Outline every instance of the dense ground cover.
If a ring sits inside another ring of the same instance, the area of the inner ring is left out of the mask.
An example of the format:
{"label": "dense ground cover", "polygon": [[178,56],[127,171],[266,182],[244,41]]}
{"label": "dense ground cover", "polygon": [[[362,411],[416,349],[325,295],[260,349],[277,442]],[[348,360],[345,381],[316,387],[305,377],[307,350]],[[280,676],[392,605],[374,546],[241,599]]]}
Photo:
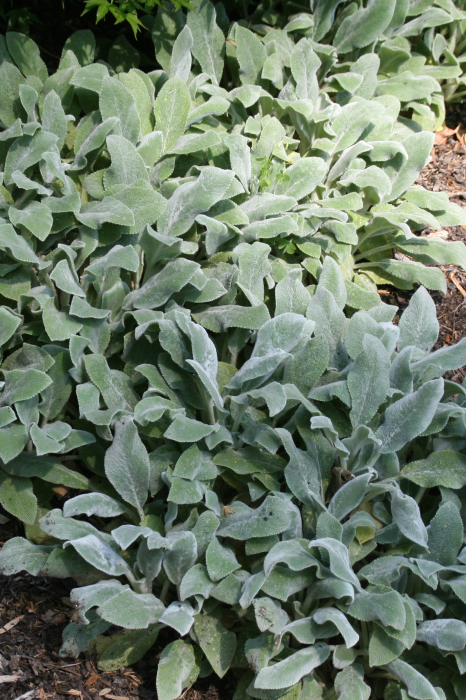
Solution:
{"label": "dense ground cover", "polygon": [[[466,365],[466,340],[431,352],[440,330],[427,289],[446,290],[445,275],[434,263],[466,267],[464,243],[417,235],[421,229],[466,224],[465,212],[445,195],[414,184],[429,157],[444,103],[461,83],[461,55],[455,55],[464,14],[451,3],[371,3],[364,6],[316,3],[313,11],[286,19],[272,13],[230,24],[223,8],[202,0],[191,13],[161,9],[150,25],[159,69],[140,71],[140,55],[123,39],[96,61],[94,36],[88,31],[74,33],[66,43],[57,71],[50,75],[34,41],[15,31],[0,39],[1,278],[0,504],[25,523],[26,538],[9,539],[0,553],[0,571],[77,579],[70,597],[78,612],[65,630],[61,655],[77,656],[91,647],[103,672],[135,662],[161,638],[165,641],[157,671],[158,699],[173,700],[198,678],[238,671],[237,697],[307,699],[406,698],[434,700],[464,696],[466,551],[463,547],[463,492],[466,481],[465,388],[441,377]],[[381,302],[377,283],[416,291],[396,324],[397,307]]]}

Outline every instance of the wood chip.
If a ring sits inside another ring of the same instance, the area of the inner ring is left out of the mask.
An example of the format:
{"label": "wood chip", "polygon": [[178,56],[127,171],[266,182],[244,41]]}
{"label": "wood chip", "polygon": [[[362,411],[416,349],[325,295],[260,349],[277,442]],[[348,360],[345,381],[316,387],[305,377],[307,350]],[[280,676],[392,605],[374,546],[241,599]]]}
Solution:
{"label": "wood chip", "polygon": [[0,675],[0,684],[7,683],[15,682],[20,678],[22,674],[18,675]]}
{"label": "wood chip", "polygon": [[8,632],[20,622],[24,617],[24,615],[22,615],[12,620],[3,626],[0,630],[0,635],[4,634]]}
{"label": "wood chip", "polygon": [[99,675],[96,673],[94,673],[86,680],[85,685],[89,687],[96,683],[99,679]]}
{"label": "wood chip", "polygon": [[435,135],[435,142],[434,140],[435,145],[442,145],[446,143],[450,137],[458,133],[459,129],[459,126],[454,130],[446,126],[441,130],[436,132]]}
{"label": "wood chip", "polygon": [[110,694],[109,694],[105,696],[108,700],[131,700],[126,696],[118,696]]}
{"label": "wood chip", "polygon": [[57,486],[59,487],[54,487],[53,490],[57,495],[63,497],[68,493],[69,489],[65,487],[61,486]]}
{"label": "wood chip", "polygon": [[37,688],[29,691],[15,698],[14,700],[26,700],[30,698],[36,697]]}
{"label": "wood chip", "polygon": [[111,688],[104,688],[99,692],[99,696],[106,696],[113,691],[112,690]]}
{"label": "wood chip", "polygon": [[459,282],[456,279],[453,274],[452,274],[450,278],[453,283],[455,286],[466,299],[466,292]]}
{"label": "wood chip", "polygon": [[444,240],[448,240],[449,232],[443,229],[438,231],[433,231],[426,235],[427,236],[421,236],[429,239],[436,238],[440,238]]}

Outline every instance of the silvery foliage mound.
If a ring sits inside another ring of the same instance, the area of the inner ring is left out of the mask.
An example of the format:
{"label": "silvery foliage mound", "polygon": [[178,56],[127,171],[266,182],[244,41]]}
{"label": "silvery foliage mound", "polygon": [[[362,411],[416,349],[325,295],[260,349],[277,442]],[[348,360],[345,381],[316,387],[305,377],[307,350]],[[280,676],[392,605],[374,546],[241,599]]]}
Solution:
{"label": "silvery foliage mound", "polygon": [[[464,95],[463,67],[465,59],[466,4],[464,0],[374,0],[368,2],[344,0],[311,0],[312,14],[309,19],[313,40],[332,45],[348,68],[362,53],[372,52],[378,54],[380,61],[379,76],[381,91],[396,89],[401,99],[410,100],[410,107],[414,110],[415,118],[429,128],[436,124],[441,125],[444,108],[443,102],[460,101]],[[435,91],[427,98],[429,81],[432,77],[442,85],[443,97]],[[260,23],[261,3],[255,10],[251,20]],[[267,15],[262,21],[267,22]]]}
{"label": "silvery foliage mound", "polygon": [[[396,309],[382,304],[369,277],[442,286],[440,271],[421,265],[439,257],[444,261],[463,261],[464,247],[412,236],[408,223],[437,226],[464,221],[462,211],[443,196],[410,186],[427,158],[433,138],[399,113],[396,97],[349,97],[339,105],[317,88],[317,69],[302,75],[319,48],[297,28],[283,34],[295,46],[287,69],[287,95],[273,96],[261,84],[267,46],[252,31],[236,26],[234,43],[226,42],[210,3],[172,27],[172,39],[160,46],[155,24],[157,56],[164,69],[147,75],[135,69],[114,71],[105,63],[93,63],[93,39],[80,33],[68,41],[58,72],[48,77],[35,44],[12,32],[1,44],[0,117],[3,160],[0,343],[4,381],[0,395],[0,504],[26,523],[27,539],[10,539],[0,553],[0,571],[75,578],[77,617],[64,631],[63,655],[77,655],[94,644],[102,669],[116,668],[141,658],[163,628],[169,642],[161,657],[156,683],[160,700],[173,700],[198,677],[235,668],[242,679],[237,698],[420,698],[464,697],[466,555],[463,553],[462,489],[466,485],[464,390],[440,377],[466,363],[465,343],[429,353],[437,338],[436,308],[424,288],[418,289],[398,325],[392,323]],[[238,52],[242,86],[223,78],[223,50]],[[385,257],[394,246],[419,262]],[[115,69],[127,68],[128,55],[111,54]],[[58,507],[57,493],[72,496]]]}
{"label": "silvery foliage mound", "polygon": [[[61,353],[71,365],[84,432],[70,428],[74,421],[58,419],[39,428],[37,398],[14,403],[23,422],[27,413],[36,450],[22,453],[3,465],[4,489],[19,486],[20,498],[34,498],[27,477],[35,476],[43,500],[47,482],[75,485],[83,477],[63,465],[59,457],[77,435],[90,437],[95,425],[95,444],[81,454],[91,474],[86,492],[68,499],[62,508],[45,509],[32,539],[12,538],[0,551],[1,572],[77,578],[81,585],[70,593],[78,616],[64,631],[63,655],[77,655],[94,642],[102,669],[108,670],[137,660],[155,641],[160,630],[167,627],[179,638],[164,648],[156,675],[159,700],[173,700],[198,677],[214,672],[222,678],[230,667],[241,671],[237,698],[306,698],[335,697],[341,699],[397,697],[433,700],[464,697],[465,647],[466,551],[463,547],[464,488],[466,484],[466,390],[439,377],[466,362],[466,342],[428,353],[439,333],[434,304],[424,288],[419,288],[397,326],[391,322],[397,308],[381,304],[347,318],[343,313],[345,286],[336,264],[328,257],[323,268],[335,275],[329,288],[322,277],[304,315],[282,308],[293,294],[287,281],[276,288],[275,314],[255,331],[240,329],[208,335],[186,309],[174,303],[165,313],[145,310],[125,312],[125,350],[138,355],[122,373],[117,357],[79,351],[87,342],[72,335],[69,354],[59,345],[29,346],[13,354],[6,377],[49,379],[43,368]],[[222,321],[251,317],[254,313],[236,304],[222,309]],[[239,368],[218,359],[224,353],[245,358]],[[101,637],[112,625],[126,630]],[[25,519],[34,517],[31,502]]]}
{"label": "silvery foliage mound", "polygon": [[[0,68],[0,117],[6,128],[2,134],[3,204],[5,216],[29,243],[20,261],[26,264],[9,274],[22,282],[21,291],[33,284],[28,275],[35,256],[49,256],[52,243],[54,252],[38,279],[43,282],[54,266],[74,279],[89,256],[98,257],[112,245],[140,244],[146,259],[145,280],[157,269],[146,249],[152,245],[151,232],[138,239],[146,223],[156,227],[157,235],[184,238],[184,254],[228,255],[240,244],[258,242],[273,268],[268,285],[276,283],[295,266],[308,283],[318,280],[324,256],[331,255],[343,267],[352,309],[368,308],[373,302],[377,283],[391,283],[408,290],[416,280],[431,289],[446,289],[442,272],[425,264],[466,264],[464,244],[413,235],[412,230],[466,223],[465,211],[448,201],[446,194],[428,192],[412,184],[428,160],[434,138],[416,120],[413,101],[422,109],[442,91],[433,76],[414,76],[411,82],[378,81],[379,55],[365,52],[353,63],[340,63],[336,49],[316,42],[305,18],[291,19],[287,30],[264,29],[265,37],[234,23],[227,39],[215,21],[214,6],[202,0],[195,14],[160,10],[152,28],[157,59],[163,68],[147,75],[132,67],[140,57],[113,48],[107,56],[112,65],[93,60],[93,37],[87,32],[75,34],[68,42],[58,71],[49,77],[34,42],[12,31],[2,45],[5,59]],[[56,246],[65,239],[77,254],[74,260]],[[4,229],[5,249],[17,241],[11,227]],[[200,294],[199,301],[216,302],[222,289],[206,298]],[[141,271],[134,273],[134,284],[139,285]],[[66,295],[71,293],[51,278]]]}

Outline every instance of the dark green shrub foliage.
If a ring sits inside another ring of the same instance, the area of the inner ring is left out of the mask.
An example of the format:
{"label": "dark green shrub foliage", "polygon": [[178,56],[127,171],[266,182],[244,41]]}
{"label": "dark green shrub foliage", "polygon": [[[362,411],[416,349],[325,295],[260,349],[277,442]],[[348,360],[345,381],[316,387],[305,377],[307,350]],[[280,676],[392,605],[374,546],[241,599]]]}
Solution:
{"label": "dark green shrub foliage", "polygon": [[[418,237],[411,230],[466,222],[463,209],[412,184],[429,157],[433,137],[414,116],[427,113],[441,89],[432,76],[415,102],[407,102],[398,83],[378,79],[379,57],[369,51],[342,64],[333,47],[317,43],[308,14],[291,18],[286,28],[229,26],[224,14],[203,0],[187,15],[160,10],[151,30],[160,69],[145,75],[126,45],[113,46],[107,61],[94,62],[93,35],[80,31],[67,41],[58,71],[50,77],[33,41],[13,31],[0,39],[0,171],[0,334],[2,382],[0,397],[0,504],[26,524],[26,537],[7,541],[0,554],[0,571],[75,578],[76,620],[65,629],[62,655],[76,655],[95,645],[102,670],[138,661],[166,627],[174,639],[163,651],[156,678],[159,700],[174,700],[200,676],[236,669],[241,678],[235,699],[339,700],[464,698],[466,571],[463,528],[466,476],[466,390],[441,376],[466,364],[466,341],[431,353],[439,333],[434,304],[425,288],[443,289],[445,282],[441,271],[424,263],[466,263],[463,244]],[[422,282],[396,324],[396,308],[382,303],[375,287],[380,280],[408,289]],[[56,485],[73,490],[57,508]]]}

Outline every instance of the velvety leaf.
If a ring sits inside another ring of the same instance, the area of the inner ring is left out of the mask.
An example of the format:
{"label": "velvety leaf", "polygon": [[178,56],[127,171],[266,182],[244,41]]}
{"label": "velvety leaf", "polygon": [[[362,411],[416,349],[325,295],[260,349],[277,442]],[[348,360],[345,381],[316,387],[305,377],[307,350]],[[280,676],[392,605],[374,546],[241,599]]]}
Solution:
{"label": "velvety leaf", "polygon": [[27,400],[35,396],[46,389],[50,385],[52,381],[48,375],[41,371],[33,368],[22,370],[16,369],[4,372],[5,382],[2,394],[0,396],[0,402],[2,405],[13,404],[17,402]]}
{"label": "velvety leaf", "polygon": [[338,674],[335,679],[335,688],[338,694],[338,700],[368,700],[371,692],[370,688],[364,681],[364,671],[362,666],[357,663],[346,668]]}
{"label": "velvety leaf", "polygon": [[84,359],[84,363],[86,371],[94,385],[99,389],[108,408],[115,408],[125,410],[129,410],[134,408],[138,402],[138,397],[133,388],[130,380],[128,376],[118,370],[111,370],[105,358],[102,355],[96,354],[94,355],[86,355]]}
{"label": "velvety leaf", "polygon": [[262,537],[281,533],[286,530],[290,523],[291,515],[289,510],[283,500],[275,496],[268,496],[261,506],[255,510],[244,506],[240,510],[229,515],[225,518],[219,529],[217,534],[226,537],[238,540],[247,540],[252,537]]}
{"label": "velvety leaf", "polygon": [[0,571],[5,575],[12,575],[20,572],[24,570],[33,575],[38,575],[45,564],[50,554],[54,547],[48,546],[35,545],[21,537],[13,537],[4,544],[0,553]]}
{"label": "velvety leaf", "polygon": [[97,611],[101,618],[113,624],[129,629],[146,629],[157,621],[164,608],[163,604],[151,594],[137,594],[127,588],[106,601],[99,607]]}
{"label": "velvety leaf", "polygon": [[[19,86],[24,83],[24,79],[21,73],[15,65],[9,61],[3,61],[0,67],[0,118],[6,127],[11,127],[15,122],[17,118],[23,116],[23,109],[20,102],[19,95]],[[22,136],[20,131],[16,136]]]}
{"label": "velvety leaf", "polygon": [[289,621],[289,617],[285,610],[281,608],[280,604],[270,598],[257,598],[253,601],[256,623],[261,632],[268,630],[278,635],[283,630],[285,625]]}
{"label": "velvety leaf", "polygon": [[136,106],[134,99],[128,89],[119,81],[109,76],[104,76],[100,93],[99,105],[103,120],[113,117],[117,117],[119,121],[114,128],[116,133],[121,134],[131,142],[135,144],[139,139],[141,128],[140,118]]}
{"label": "velvety leaf", "polygon": [[365,495],[367,486],[370,480],[370,474],[363,474],[351,479],[342,485],[336,492],[332,498],[328,506],[328,511],[340,521],[353,510],[357,507]]}
{"label": "velvety leaf", "polygon": [[443,382],[439,380],[433,380],[423,385],[415,392],[404,397],[390,405],[385,412],[384,423],[376,430],[376,437],[383,442],[379,450],[384,455],[398,450],[408,442],[425,430],[431,421],[443,392]]}
{"label": "velvety leaf", "polygon": [[296,447],[289,433],[284,429],[280,428],[275,430],[280,437],[289,456],[290,460],[285,470],[285,478],[288,486],[293,494],[302,502],[312,506],[322,503],[322,496],[323,492],[322,483],[322,476],[319,463],[316,459],[316,455],[309,452],[305,452]]}
{"label": "velvety leaf", "polygon": [[240,565],[237,561],[234,552],[230,549],[221,545],[217,538],[214,538],[209,545],[206,552],[206,563],[210,579],[215,582],[216,582],[227,576],[240,567]]}
{"label": "velvety leaf", "polygon": [[197,558],[197,540],[192,532],[184,531],[186,532],[169,532],[168,537],[171,547],[165,554],[163,564],[165,572],[172,583],[180,584],[185,574],[194,564]]}
{"label": "velvety leaf", "polygon": [[111,446],[107,451],[105,457],[105,471],[109,480],[124,500],[138,509],[142,520],[143,516],[142,509],[148,495],[150,467],[148,453],[138,434],[136,426],[132,420],[123,420],[116,423],[114,440]]}
{"label": "velvety leaf", "polygon": [[363,350],[357,357],[348,374],[348,387],[352,401],[350,416],[353,427],[368,423],[374,415],[381,404],[385,399],[389,389],[389,380],[390,358],[382,342],[373,336],[367,334],[362,340]]}
{"label": "velvety leaf", "polygon": [[119,123],[118,117],[114,116],[110,116],[101,123],[96,125],[95,127],[79,146],[72,169],[79,170],[85,168],[87,164],[87,160],[86,156],[102,146],[108,134],[116,128]]}
{"label": "velvety leaf", "polygon": [[169,151],[175,144],[179,137],[183,135],[185,130],[191,103],[189,92],[184,81],[179,76],[173,76],[164,85],[157,96],[154,109],[156,121],[156,128],[163,133],[164,152]]}
{"label": "velvety leaf", "polygon": [[318,56],[314,50],[311,42],[307,39],[303,37],[296,45],[291,55],[290,62],[291,71],[296,83],[296,94],[299,99],[311,100],[314,104],[318,98],[319,86],[317,75],[317,70],[321,66],[321,62]]}
{"label": "velvety leaf", "polygon": [[194,629],[201,648],[205,654],[215,673],[221,678],[225,675],[229,668],[235,654],[237,641],[234,633],[224,628],[218,620],[208,615],[198,615],[195,620]]}
{"label": "velvety leaf", "polygon": [[43,304],[43,320],[46,332],[51,341],[59,341],[68,340],[73,335],[77,334],[82,328],[82,324],[71,317],[67,311],[58,310],[55,304],[55,298],[50,298]]}
{"label": "velvety leaf", "polygon": [[359,588],[359,583],[349,564],[349,554],[345,545],[332,538],[326,537],[313,540],[308,547],[312,548],[321,547],[327,551],[329,556],[329,567],[334,576],[350,583],[357,588]]}
{"label": "velvety leaf", "polygon": [[356,594],[354,602],[348,607],[347,612],[349,615],[363,621],[379,620],[385,625],[392,627],[397,630],[402,630],[406,622],[406,612],[403,604],[403,600],[398,592],[384,586],[380,586],[368,591],[362,591]]}
{"label": "velvety leaf", "polygon": [[53,221],[52,213],[46,205],[39,202],[33,202],[23,209],[19,210],[13,207],[9,208],[9,216],[10,220],[15,226],[22,225],[42,241],[46,239],[50,232],[52,227]]}
{"label": "velvety leaf", "polygon": [[286,659],[266,668],[260,670],[255,680],[254,684],[256,688],[267,689],[276,689],[287,688],[293,686],[303,677],[311,673],[313,669],[321,665],[328,657],[330,653],[329,647],[323,643],[318,643],[313,646],[308,647],[295,652]]}
{"label": "velvety leaf", "polygon": [[[111,166],[105,171],[104,180],[104,185],[107,190],[116,185],[124,184],[129,186],[134,184],[137,180],[148,180],[148,176],[146,166],[141,155],[137,152],[134,146],[125,136],[109,135],[106,140],[108,152],[111,158]],[[115,200],[120,202],[119,208],[123,212],[123,206],[128,206],[122,201],[118,197],[112,198],[112,206],[117,207],[113,202]],[[126,221],[109,221],[112,223],[119,223],[124,225],[128,225]]]}
{"label": "velvety leaf", "polygon": [[217,475],[218,471],[214,464],[209,457],[208,453],[202,452],[196,445],[192,445],[189,449],[185,450],[177,461],[173,472],[173,476],[180,477],[187,479],[196,479],[207,480],[214,479]]}
{"label": "velvety leaf", "polygon": [[433,372],[433,376],[438,376],[451,369],[455,369],[463,365],[463,361],[466,349],[466,342],[461,339],[456,345],[450,346],[445,346],[427,355],[422,359],[412,363],[412,369],[416,372],[426,369]]}
{"label": "velvety leaf", "polygon": [[359,639],[359,635],[355,631],[348,621],[344,614],[340,611],[332,608],[323,608],[316,611],[313,616],[313,621],[319,625],[323,625],[327,622],[333,623],[343,637],[348,648],[354,646]]}
{"label": "velvety leaf", "polygon": [[43,82],[48,78],[48,72],[46,66],[40,57],[40,53],[39,48],[33,40],[24,34],[17,32],[7,32],[6,37],[6,41],[8,49],[18,67],[25,76],[36,76]]}
{"label": "velvety leaf", "polygon": [[224,60],[225,46],[225,40],[222,31],[216,23],[216,10],[213,4],[208,0],[197,0],[191,4],[195,11],[188,12],[187,21],[187,25],[191,31],[193,39],[192,53],[201,66],[202,71],[211,77],[213,84],[218,85],[222,77]]}
{"label": "velvety leaf", "polygon": [[168,262],[166,266],[159,272],[148,280],[140,289],[131,293],[126,300],[125,306],[132,306],[135,308],[145,308],[150,309],[157,308],[165,304],[172,295],[185,287],[189,282],[199,268],[198,264],[193,261],[182,258]]}
{"label": "velvety leaf", "polygon": [[63,541],[68,540],[73,540],[86,537],[89,534],[99,538],[103,541],[107,542],[111,539],[108,535],[101,533],[92,525],[85,521],[81,521],[70,518],[65,518],[59,509],[51,509],[39,520],[39,525],[44,532],[55,538]]}
{"label": "velvety leaf", "polygon": [[410,695],[418,700],[440,700],[440,697],[430,682],[417,670],[412,666],[397,658],[386,666],[389,672],[401,681],[407,688]]}
{"label": "velvety leaf", "polygon": [[5,307],[0,307],[0,346],[5,344],[11,337],[17,329],[21,324],[21,317],[13,314],[10,310]]}
{"label": "velvety leaf", "polygon": [[391,502],[393,519],[396,524],[404,536],[422,547],[427,547],[427,531],[422,521],[420,511],[417,503],[413,498],[401,492],[398,488],[392,494]]}
{"label": "velvety leaf", "polygon": [[417,629],[417,641],[424,642],[445,651],[459,651],[463,649],[466,643],[466,623],[460,620],[450,619],[438,619],[436,620],[429,620],[420,624]]}
{"label": "velvety leaf", "polygon": [[[0,503],[6,511],[26,523],[31,524],[35,522],[37,510],[37,499],[33,492],[31,479],[27,478],[11,476],[0,469]],[[8,429],[3,428],[2,432]],[[10,436],[5,437],[10,440]],[[4,439],[2,435],[1,440]]]}
{"label": "velvety leaf", "polygon": [[403,477],[406,478],[420,486],[427,488],[438,486],[455,489],[461,489],[466,483],[466,460],[462,454],[451,450],[434,452],[425,459],[411,462],[403,468],[402,473]]}
{"label": "velvety leaf", "polygon": [[462,545],[463,537],[463,527],[460,513],[456,505],[450,502],[446,502],[441,505],[428,527],[428,539],[429,557],[432,561],[436,561],[443,566],[450,566],[455,564],[457,557]]}
{"label": "velvety leaf", "polygon": [[[169,605],[159,619],[160,624],[164,624],[176,630],[180,635],[184,636],[189,633],[190,630],[194,623],[194,612],[192,607],[189,603],[183,602],[182,603],[174,602]],[[189,570],[192,571],[195,567]]]}
{"label": "velvety leaf", "polygon": [[170,61],[170,66],[169,77],[178,77],[186,83],[188,82],[189,75],[192,61],[191,52],[193,45],[193,38],[190,28],[185,26],[176,39],[173,48],[172,55]]}
{"label": "velvety leaf", "polygon": [[38,477],[50,483],[57,484],[61,484],[70,488],[87,490],[89,487],[89,482],[88,478],[76,471],[70,469],[60,462],[58,458],[43,456],[39,457],[30,452],[23,452],[13,460],[4,465],[3,469],[14,476],[25,477]]}
{"label": "velvety leaf", "polygon": [[224,197],[234,177],[234,172],[209,166],[203,169],[199,177],[193,182],[188,182],[180,185],[172,195],[164,212],[159,220],[158,229],[161,234],[168,236],[180,236],[190,228],[198,215],[209,210],[215,204]]}
{"label": "velvety leaf", "polygon": [[105,649],[99,657],[98,662],[98,667],[104,671],[109,672],[135,663],[140,660],[155,642],[160,629],[160,625],[154,625],[149,627],[146,631],[137,630],[128,632],[122,635],[118,633],[112,636],[110,644]]}
{"label": "velvety leaf", "polygon": [[23,262],[36,264],[39,270],[48,266],[49,263],[42,260],[36,256],[32,248],[25,239],[17,235],[12,225],[10,224],[2,224],[0,227],[0,248],[7,251],[14,259]]}
{"label": "velvety leaf", "polygon": [[240,68],[240,78],[242,83],[248,85],[253,85],[257,84],[264,63],[267,56],[265,47],[256,35],[248,29],[238,25],[235,35],[237,50],[236,55]]}
{"label": "velvety leaf", "polygon": [[135,222],[134,216],[131,210],[124,204],[114,197],[109,196],[104,198],[99,202],[91,202],[83,206],[77,217],[80,222],[91,228],[100,228],[105,223],[116,224],[126,226],[133,226]]}
{"label": "velvety leaf", "polygon": [[81,494],[70,499],[63,505],[63,513],[65,517],[72,517],[78,515],[86,514],[87,516],[96,515],[100,517],[114,517],[125,512],[125,506],[113,498],[105,494],[97,493]]}
{"label": "velvety leaf", "polygon": [[64,547],[71,545],[83,559],[96,568],[111,576],[121,576],[130,573],[130,569],[126,563],[112,548],[105,544],[94,535],[88,535],[65,543]]}
{"label": "velvety leaf", "polygon": [[88,625],[82,625],[72,622],[67,625],[63,632],[63,643],[60,649],[61,656],[68,657],[78,658],[80,654],[84,651],[95,638],[107,631],[110,624],[97,618],[95,621]]}
{"label": "velvety leaf", "polygon": [[57,137],[55,134],[39,131],[32,136],[28,135],[24,135],[16,139],[8,151],[5,163],[5,183],[10,184],[13,182],[12,177],[13,172],[18,170],[24,172],[29,168],[37,163],[45,152],[53,149],[57,141]]}
{"label": "velvety leaf", "polygon": [[192,646],[181,640],[178,640],[166,646],[161,655],[159,660],[157,672],[157,693],[160,700],[176,700],[181,694],[185,683],[188,679],[195,665],[195,656]]}
{"label": "velvety leaf", "polygon": [[224,137],[224,143],[229,150],[231,167],[238,179],[246,190],[249,191],[249,182],[252,174],[251,163],[251,156],[247,138],[239,134],[229,134]]}
{"label": "velvety leaf", "polygon": [[208,425],[181,415],[177,415],[170,426],[164,434],[164,436],[178,442],[186,442],[184,443],[196,442],[208,436],[214,431],[215,427],[212,425]]}

